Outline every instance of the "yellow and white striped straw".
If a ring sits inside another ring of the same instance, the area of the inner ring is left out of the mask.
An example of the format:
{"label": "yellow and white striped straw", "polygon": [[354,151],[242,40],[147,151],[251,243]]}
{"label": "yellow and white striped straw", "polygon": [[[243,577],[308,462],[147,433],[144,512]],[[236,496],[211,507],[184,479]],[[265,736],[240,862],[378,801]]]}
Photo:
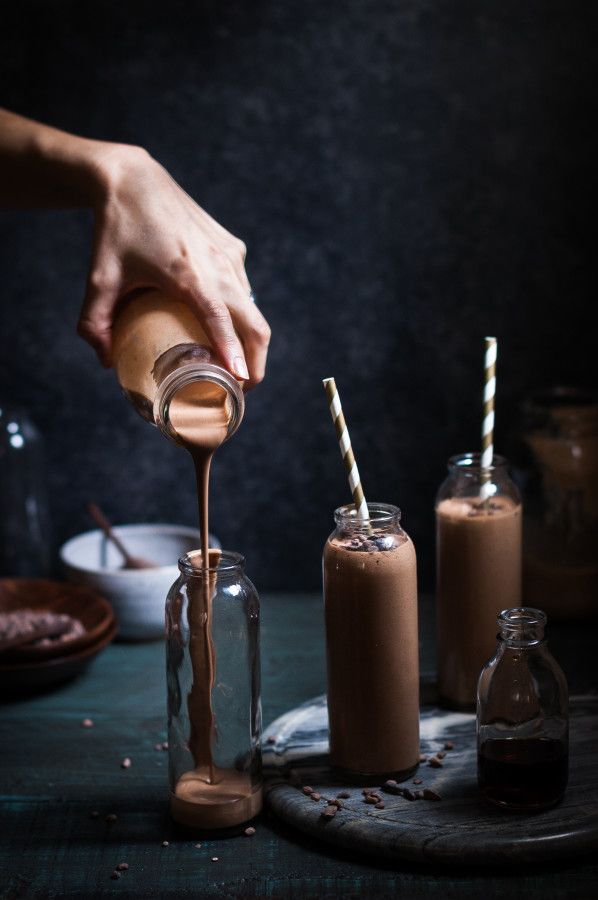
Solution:
{"label": "yellow and white striped straw", "polygon": [[485,349],[484,362],[483,422],[482,427],[482,451],[480,461],[482,476],[481,493],[483,499],[487,499],[491,493],[490,474],[487,470],[492,466],[494,453],[495,396],[496,392],[496,377],[497,341],[495,337],[485,337],[484,342]]}
{"label": "yellow and white striped straw", "polygon": [[348,431],[342,409],[338,392],[334,378],[327,378],[322,380],[326,391],[332,417],[340,447],[341,453],[348,476],[349,483],[352,494],[357,516],[360,520],[369,520],[369,513],[363,490]]}

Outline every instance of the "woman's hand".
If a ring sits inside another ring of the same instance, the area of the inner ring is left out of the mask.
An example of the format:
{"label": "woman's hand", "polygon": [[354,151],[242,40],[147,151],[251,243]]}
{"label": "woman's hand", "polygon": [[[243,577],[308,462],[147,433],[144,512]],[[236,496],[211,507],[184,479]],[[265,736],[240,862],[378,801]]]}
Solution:
{"label": "woman's hand", "polygon": [[96,167],[98,189],[94,203],[95,217],[94,242],[86,295],[78,328],[80,334],[93,345],[105,366],[110,364],[112,322],[116,305],[121,298],[138,288],[157,287],[185,302],[193,310],[225,365],[235,376],[253,386],[264,377],[270,330],[264,318],[250,298],[251,291],[244,265],[246,249],[242,241],[230,234],[204,211],[180,188],[163,167],[140,148],[116,145],[99,145]]}

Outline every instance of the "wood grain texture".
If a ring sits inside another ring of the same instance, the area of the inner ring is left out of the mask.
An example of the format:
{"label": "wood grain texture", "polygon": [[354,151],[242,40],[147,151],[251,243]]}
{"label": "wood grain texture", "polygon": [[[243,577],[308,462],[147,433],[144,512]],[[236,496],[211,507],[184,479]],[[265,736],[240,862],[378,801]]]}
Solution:
{"label": "wood grain texture", "polygon": [[[99,897],[156,898],[218,897],[245,898],[359,898],[372,896],[425,900],[536,898],[546,893],[553,900],[594,897],[598,889],[598,866],[591,859],[529,866],[514,874],[499,866],[486,870],[433,868],[416,864],[379,861],[323,843],[266,815],[258,824],[255,836],[203,841],[199,850],[195,840],[175,834],[167,815],[167,755],[153,746],[165,738],[165,689],[163,648],[160,642],[141,645],[115,644],[96,660],[84,676],[62,687],[28,700],[3,704],[0,715],[0,896],[4,900],[19,898],[88,898]],[[321,599],[315,595],[291,594],[262,597],[262,646],[264,717],[267,722],[325,689],[324,650]],[[572,684],[584,684],[595,671],[592,634],[581,629],[564,632],[578,668],[565,668]],[[421,617],[423,669],[431,662],[430,610],[426,606]],[[128,861],[131,870],[116,883],[109,876],[119,861]],[[133,761],[128,771],[119,766],[125,755]],[[81,728],[84,717],[92,717],[94,728]],[[119,817],[112,826],[103,820],[111,812]],[[94,808],[101,814],[97,820],[88,818]]]}
{"label": "wood grain texture", "polygon": [[[278,774],[270,767],[271,780],[267,798],[272,810],[287,822],[324,842],[384,858],[434,864],[485,866],[498,865],[511,866],[574,857],[598,850],[598,774],[594,763],[598,738],[598,697],[579,698],[571,704],[570,783],[563,801],[553,808],[532,814],[506,813],[483,802],[477,788],[475,716],[429,708],[421,711],[421,752],[429,756],[441,751],[446,741],[454,742],[454,748],[447,753],[438,769],[421,764],[417,773],[402,784],[413,791],[430,788],[442,796],[441,802],[414,801],[378,791],[386,807],[379,810],[364,801],[360,786],[351,785],[314,758],[321,750],[326,711],[324,696],[277,721],[267,733],[284,735],[266,746],[265,759],[278,762]],[[327,799],[335,798],[340,790],[351,794],[331,821],[323,820],[321,814]],[[301,787],[307,783],[323,798],[317,803],[303,793]],[[280,769],[290,748],[292,754],[290,763]],[[419,778],[422,783],[414,786],[412,778]]]}

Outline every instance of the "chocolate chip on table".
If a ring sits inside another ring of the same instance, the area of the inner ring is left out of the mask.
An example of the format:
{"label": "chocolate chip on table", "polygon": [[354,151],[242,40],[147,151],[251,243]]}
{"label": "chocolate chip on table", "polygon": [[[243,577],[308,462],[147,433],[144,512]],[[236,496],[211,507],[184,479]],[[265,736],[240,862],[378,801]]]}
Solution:
{"label": "chocolate chip on table", "polygon": [[198,843],[194,845],[196,849],[201,849],[202,845],[201,843]]}
{"label": "chocolate chip on table", "polygon": [[446,751],[438,751],[436,754],[436,758],[440,759],[444,759],[446,755]]}
{"label": "chocolate chip on table", "polygon": [[419,759],[419,761],[420,763],[428,761],[427,760],[427,756],[424,754],[420,754]]}
{"label": "chocolate chip on table", "polygon": [[443,764],[441,760],[436,757],[431,757],[428,761],[428,766],[434,768],[439,768],[443,766]]}
{"label": "chocolate chip on table", "polygon": [[311,793],[311,799],[316,802],[318,802],[321,798],[321,794],[315,791]]}
{"label": "chocolate chip on table", "polygon": [[169,749],[169,745],[168,741],[164,741],[163,743],[162,741],[162,750],[166,751],[167,750]]}
{"label": "chocolate chip on table", "polygon": [[383,787],[396,787],[398,786],[398,782],[394,779],[390,779],[385,782]]}
{"label": "chocolate chip on table", "polygon": [[252,826],[248,826],[244,831],[244,835],[249,837],[253,836],[256,832],[256,829]]}
{"label": "chocolate chip on table", "polygon": [[423,799],[430,801],[438,801],[442,799],[438,793],[431,789],[425,788],[423,791]]}
{"label": "chocolate chip on table", "polygon": [[385,803],[382,801],[380,801],[375,804],[375,808],[378,809],[384,809],[385,807]]}
{"label": "chocolate chip on table", "polygon": [[332,818],[337,814],[338,808],[334,805],[330,805],[323,808],[321,812],[321,816],[325,818]]}
{"label": "chocolate chip on table", "polygon": [[413,784],[417,785],[422,784],[422,779],[420,778],[416,778],[414,779],[413,780]]}
{"label": "chocolate chip on table", "polygon": [[275,744],[276,742],[276,737],[271,735],[267,737],[266,742],[268,744]]}
{"label": "chocolate chip on table", "polygon": [[90,718],[84,718],[81,723],[82,727],[86,728],[90,728],[93,727],[94,723],[92,719]]}
{"label": "chocolate chip on table", "polygon": [[444,744],[444,750],[447,751],[454,749],[454,743],[451,741],[446,741]]}
{"label": "chocolate chip on table", "polygon": [[375,805],[377,803],[381,801],[378,797],[370,795],[368,795],[364,797],[364,802],[367,804]]}
{"label": "chocolate chip on table", "polygon": [[348,791],[342,791],[337,794],[338,799],[348,799],[352,796],[351,795]]}
{"label": "chocolate chip on table", "polygon": [[119,871],[127,871],[129,868],[129,864],[125,862],[121,862],[116,866],[116,870]]}
{"label": "chocolate chip on table", "polygon": [[105,821],[108,823],[112,823],[118,820],[116,819],[118,818],[116,814],[109,814],[105,817]]}
{"label": "chocolate chip on table", "polygon": [[302,786],[302,792],[306,795],[310,796],[309,795],[313,794],[314,790],[311,786]]}
{"label": "chocolate chip on table", "polygon": [[127,757],[122,760],[120,764],[122,768],[126,769],[130,768],[132,763],[130,758]]}
{"label": "chocolate chip on table", "polygon": [[121,875],[121,874],[119,871],[115,870],[111,873],[111,879],[116,880],[120,879]]}
{"label": "chocolate chip on table", "polygon": [[336,806],[338,808],[343,808],[343,804],[342,801],[337,798],[332,798],[327,801],[328,805],[332,806]]}
{"label": "chocolate chip on table", "polygon": [[168,847],[169,845],[169,841],[164,840],[162,843],[163,848],[164,847]]}
{"label": "chocolate chip on table", "polygon": [[215,862],[219,860],[219,858],[215,856],[211,858],[211,861]]}

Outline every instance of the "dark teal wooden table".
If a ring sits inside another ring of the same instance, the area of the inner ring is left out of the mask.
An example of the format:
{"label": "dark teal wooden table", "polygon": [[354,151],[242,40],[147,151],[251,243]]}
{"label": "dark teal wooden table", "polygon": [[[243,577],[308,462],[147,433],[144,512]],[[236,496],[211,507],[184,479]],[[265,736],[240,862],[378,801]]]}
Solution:
{"label": "dark teal wooden table", "polygon": [[[174,833],[167,812],[167,754],[153,748],[165,738],[165,694],[162,644],[114,644],[76,681],[32,699],[3,702],[0,721],[0,898],[101,897],[169,898],[174,897],[341,897],[470,898],[591,898],[598,895],[598,862],[588,859],[512,872],[421,868],[411,865],[389,866],[367,857],[348,856],[308,839],[267,816],[259,822],[255,836],[203,841],[201,848]],[[320,597],[287,594],[263,596],[262,649],[264,722],[268,721],[325,689],[323,622]],[[551,645],[567,674],[572,692],[585,693],[598,687],[595,627],[553,627]],[[432,669],[431,607],[425,602],[422,611],[422,669]],[[128,862],[129,870],[116,882],[110,873],[119,862]],[[94,720],[93,729],[80,726],[86,716]],[[128,770],[119,765],[126,756],[133,762]],[[104,820],[111,813],[118,817],[111,825]]]}

